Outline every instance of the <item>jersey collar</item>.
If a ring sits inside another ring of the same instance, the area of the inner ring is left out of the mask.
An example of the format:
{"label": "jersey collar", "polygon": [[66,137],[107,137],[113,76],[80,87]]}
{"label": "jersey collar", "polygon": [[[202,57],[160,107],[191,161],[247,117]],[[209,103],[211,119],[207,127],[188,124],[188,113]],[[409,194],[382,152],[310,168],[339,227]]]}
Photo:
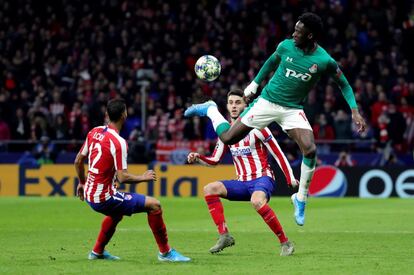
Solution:
{"label": "jersey collar", "polygon": [[111,130],[117,131],[115,132],[119,134],[119,132],[117,128],[111,124],[110,123],[106,125],[106,128],[113,129]]}

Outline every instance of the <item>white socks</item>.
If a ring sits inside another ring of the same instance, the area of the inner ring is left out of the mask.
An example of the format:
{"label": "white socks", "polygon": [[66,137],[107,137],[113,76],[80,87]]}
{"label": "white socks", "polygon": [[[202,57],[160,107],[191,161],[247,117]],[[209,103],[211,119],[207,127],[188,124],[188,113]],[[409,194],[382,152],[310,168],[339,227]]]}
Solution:
{"label": "white socks", "polygon": [[218,110],[219,109],[215,106],[210,106],[207,111],[207,115],[210,119],[211,120],[215,131],[216,131],[218,126],[223,123],[225,123],[229,124],[228,122]]}
{"label": "white socks", "polygon": [[313,174],[315,170],[315,166],[314,165],[312,169],[308,166],[302,161],[301,166],[301,171],[299,187],[297,194],[297,199],[300,201],[306,201],[307,199],[309,187]]}

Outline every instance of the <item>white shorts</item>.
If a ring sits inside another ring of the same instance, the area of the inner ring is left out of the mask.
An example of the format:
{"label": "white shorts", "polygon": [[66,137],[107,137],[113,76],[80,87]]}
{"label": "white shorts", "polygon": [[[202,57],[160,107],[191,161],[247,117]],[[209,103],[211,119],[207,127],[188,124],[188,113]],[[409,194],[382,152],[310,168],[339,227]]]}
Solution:
{"label": "white shorts", "polygon": [[301,109],[291,108],[278,105],[260,97],[259,97],[256,102],[253,102],[245,111],[242,115],[241,122],[247,126],[258,129],[262,129],[269,125],[270,123],[274,121],[279,124],[284,131],[297,128],[312,130],[312,128],[303,110]]}

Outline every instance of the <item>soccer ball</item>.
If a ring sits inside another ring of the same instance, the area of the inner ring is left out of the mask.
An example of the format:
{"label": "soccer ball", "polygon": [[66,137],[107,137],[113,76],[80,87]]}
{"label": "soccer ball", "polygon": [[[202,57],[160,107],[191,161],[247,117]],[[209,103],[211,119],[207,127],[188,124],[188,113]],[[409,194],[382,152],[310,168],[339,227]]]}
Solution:
{"label": "soccer ball", "polygon": [[196,63],[194,69],[197,76],[199,78],[205,81],[209,82],[215,80],[220,74],[221,70],[221,66],[219,60],[215,57],[211,55],[204,55],[199,58]]}

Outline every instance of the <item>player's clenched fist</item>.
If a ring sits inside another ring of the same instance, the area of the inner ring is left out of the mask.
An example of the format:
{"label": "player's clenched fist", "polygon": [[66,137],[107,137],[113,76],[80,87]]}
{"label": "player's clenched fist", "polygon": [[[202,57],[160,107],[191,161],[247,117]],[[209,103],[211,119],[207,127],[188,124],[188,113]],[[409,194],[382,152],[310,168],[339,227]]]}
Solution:
{"label": "player's clenched fist", "polygon": [[198,154],[200,153],[190,152],[187,158],[188,163],[194,163],[198,161],[200,155]]}

